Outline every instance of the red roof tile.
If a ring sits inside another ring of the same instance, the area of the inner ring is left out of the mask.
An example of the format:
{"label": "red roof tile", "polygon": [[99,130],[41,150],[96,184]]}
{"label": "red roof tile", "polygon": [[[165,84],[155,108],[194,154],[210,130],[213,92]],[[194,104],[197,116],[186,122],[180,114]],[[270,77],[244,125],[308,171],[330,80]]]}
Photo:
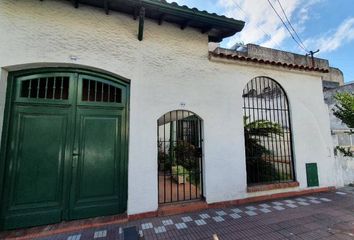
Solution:
{"label": "red roof tile", "polygon": [[300,65],[289,63],[279,62],[275,61],[271,61],[257,58],[253,58],[236,54],[229,54],[213,52],[209,51],[209,56],[227,59],[232,60],[243,61],[248,62],[252,62],[261,64],[277,66],[287,68],[309,71],[314,71],[318,72],[327,73],[329,72],[329,70],[324,68],[318,68],[304,65]]}

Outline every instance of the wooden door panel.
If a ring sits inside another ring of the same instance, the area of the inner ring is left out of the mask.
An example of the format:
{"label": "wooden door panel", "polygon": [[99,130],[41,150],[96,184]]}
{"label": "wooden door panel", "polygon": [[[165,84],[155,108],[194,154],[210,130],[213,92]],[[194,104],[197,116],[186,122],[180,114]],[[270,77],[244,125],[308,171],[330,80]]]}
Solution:
{"label": "wooden door panel", "polygon": [[95,109],[81,109],[78,106],[77,114],[76,137],[76,148],[79,154],[77,158],[77,166],[73,175],[74,181],[72,193],[71,218],[80,218],[116,214],[122,211],[121,201],[122,196],[121,192],[124,188],[124,182],[122,182],[119,174],[122,162],[122,130],[124,126],[122,124],[122,117],[119,111],[113,109],[109,110]]}
{"label": "wooden door panel", "polygon": [[0,229],[10,229],[56,223],[67,220],[117,214],[125,211],[127,203],[127,109],[129,94],[129,86],[124,83],[99,74],[82,73],[72,69],[51,72],[47,70],[16,75],[10,78],[16,82],[9,85],[13,95],[8,103],[10,112],[5,124],[9,129],[6,133],[5,146],[2,150],[5,163],[0,172],[4,172],[4,188],[1,202]]}
{"label": "wooden door panel", "polygon": [[65,164],[69,115],[69,111],[65,109],[42,108],[36,107],[23,107],[19,106],[15,108],[14,121],[14,125],[11,144],[13,148],[11,153],[13,161],[8,165],[7,178],[8,180],[6,186],[8,193],[5,209],[6,217],[5,221],[9,228],[20,226],[26,222],[34,225],[41,224],[41,222],[57,222],[61,217],[61,212],[63,208],[63,171]]}

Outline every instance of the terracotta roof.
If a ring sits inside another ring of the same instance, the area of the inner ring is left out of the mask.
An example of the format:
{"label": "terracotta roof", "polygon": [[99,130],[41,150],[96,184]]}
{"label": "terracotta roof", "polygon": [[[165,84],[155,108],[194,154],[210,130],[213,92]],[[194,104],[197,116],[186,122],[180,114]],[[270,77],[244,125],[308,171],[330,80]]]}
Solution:
{"label": "terracotta roof", "polygon": [[225,59],[241,61],[257,63],[267,65],[277,66],[287,68],[309,71],[314,71],[318,72],[327,73],[329,72],[329,70],[324,68],[318,68],[310,66],[305,65],[301,65],[295,64],[276,61],[265,60],[263,59],[257,58],[253,58],[245,56],[240,55],[236,52],[232,54],[221,53],[215,52],[210,51],[209,54],[210,57],[224,58]]}

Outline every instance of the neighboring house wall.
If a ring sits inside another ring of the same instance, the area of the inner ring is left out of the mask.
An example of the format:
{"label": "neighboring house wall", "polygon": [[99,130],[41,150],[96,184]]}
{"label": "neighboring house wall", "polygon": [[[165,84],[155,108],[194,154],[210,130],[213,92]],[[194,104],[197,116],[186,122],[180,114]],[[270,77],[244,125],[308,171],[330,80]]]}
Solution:
{"label": "neighboring house wall", "polygon": [[294,190],[307,188],[305,163],[314,162],[318,164],[320,186],[332,186],[337,185],[330,134],[327,108],[323,101],[321,73],[294,70],[273,66],[258,65],[224,60],[208,60],[208,37],[195,30],[188,28],[182,31],[179,26],[164,23],[161,27],[155,21],[145,20],[144,40],[140,42],[137,38],[138,23],[130,16],[113,12],[108,16],[101,10],[82,5],[78,10],[72,7],[70,1],[24,1],[6,0],[0,2],[0,63],[1,71],[0,94],[0,123],[2,127],[7,71],[23,68],[19,64],[41,63],[35,66],[46,66],[56,63],[76,64],[99,68],[122,76],[131,80],[129,155],[129,173],[128,215],[151,211],[158,209],[157,170],[157,119],[169,111],[182,108],[195,112],[204,120],[204,186],[206,201],[212,203],[289,190],[284,189],[267,192],[247,193],[245,156],[243,126],[243,105],[242,92],[248,81],[257,76],[268,76],[282,85],[289,98],[294,146],[295,172],[300,186]]}
{"label": "neighboring house wall", "polygon": [[323,81],[334,83],[336,83],[340,86],[344,85],[344,77],[343,73],[340,69],[336,68],[330,67],[328,73],[324,73],[322,77]]}
{"label": "neighboring house wall", "polygon": [[329,110],[330,122],[331,130],[347,130],[348,126],[345,124],[333,114],[333,109],[337,103],[337,102],[334,98],[334,96],[338,93],[349,92],[354,93],[354,83],[347,83],[346,85],[339,87],[331,89],[325,90],[324,92],[324,96],[325,102],[328,106]]}
{"label": "neighboring house wall", "polygon": [[[324,95],[325,101],[328,106],[332,134],[333,148],[336,148],[336,146],[349,147],[354,151],[354,135],[349,135],[350,130],[346,124],[345,124],[333,114],[333,110],[338,102],[333,98],[337,93],[348,92],[354,93],[354,83],[349,83],[342,86],[332,89],[328,89],[324,91]],[[335,158],[337,166],[339,179],[345,185],[350,183],[354,183],[354,158],[344,157],[340,152],[336,152]]]}

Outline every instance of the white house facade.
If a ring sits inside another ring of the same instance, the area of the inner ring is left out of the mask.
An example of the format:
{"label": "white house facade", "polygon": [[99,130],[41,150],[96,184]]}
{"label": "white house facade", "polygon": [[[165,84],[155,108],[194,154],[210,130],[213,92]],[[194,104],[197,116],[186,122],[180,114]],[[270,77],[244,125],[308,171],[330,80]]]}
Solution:
{"label": "white house facade", "polygon": [[[208,40],[219,41],[228,34],[225,26],[206,29],[197,26],[198,21],[179,25],[167,21],[170,12],[159,5],[159,10],[151,10],[150,1],[142,1],[147,10],[143,23],[143,38],[139,42],[139,11],[135,21],[133,15],[110,10],[107,16],[102,8],[91,6],[95,1],[82,1],[90,4],[81,4],[75,9],[70,1],[25,1],[5,0],[0,2],[0,124],[2,128],[0,168],[1,228],[8,229],[40,225],[75,219],[124,213],[133,215],[156,211],[166,203],[179,204],[191,199],[203,201],[209,204],[272,194],[326,188],[338,185],[332,148],[328,110],[323,100],[321,76],[326,67],[309,67],[305,64],[280,64],[261,58],[234,57],[229,50],[216,49],[209,53]],[[289,172],[275,181],[259,181],[255,184],[248,183],[244,126],[245,88],[250,81],[261,77],[282,89],[285,116],[277,118],[290,133],[281,137],[286,138]],[[309,185],[306,167],[308,163],[317,164],[319,184]],[[191,159],[192,170],[177,161],[186,161],[186,141],[195,153]],[[252,186],[295,183],[271,190],[253,191]],[[159,163],[161,148],[163,152],[163,161],[174,157],[169,166]],[[182,157],[169,153],[182,144]],[[187,11],[186,8],[157,1],[164,6]],[[161,11],[161,25],[154,17],[155,12]],[[178,140],[178,123],[182,126],[182,140]],[[192,144],[185,134],[189,135],[198,143]],[[208,18],[226,19],[210,14]],[[173,141],[178,145],[162,146]],[[183,192],[183,198],[175,196]],[[202,13],[195,10],[195,16]]]}

